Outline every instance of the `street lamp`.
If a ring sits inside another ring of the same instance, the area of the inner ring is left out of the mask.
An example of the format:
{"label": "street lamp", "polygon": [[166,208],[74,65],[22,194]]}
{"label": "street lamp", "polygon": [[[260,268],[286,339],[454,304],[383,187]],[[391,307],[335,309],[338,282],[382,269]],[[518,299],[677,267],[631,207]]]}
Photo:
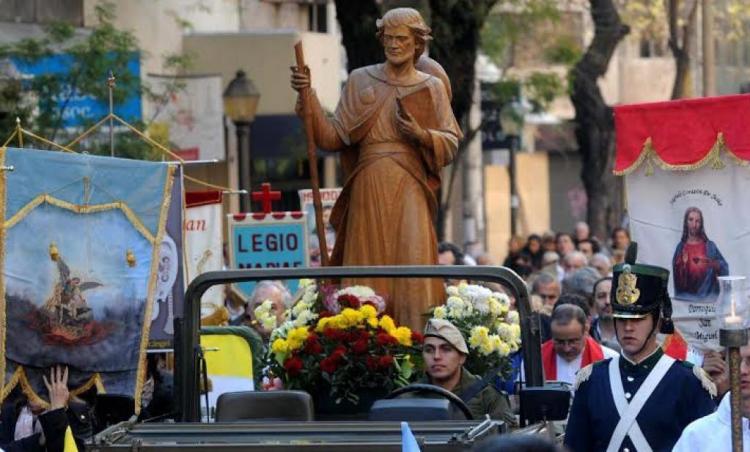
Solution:
{"label": "street lamp", "polygon": [[502,130],[505,136],[512,138],[509,147],[509,165],[510,199],[511,210],[510,221],[511,226],[510,229],[511,237],[515,236],[517,231],[517,215],[520,202],[517,192],[516,181],[516,151],[522,149],[523,143],[523,133],[525,116],[529,109],[523,100],[514,100],[503,107],[500,112],[499,119]]}
{"label": "street lamp", "polygon": [[[243,70],[238,70],[235,76],[227,86],[223,94],[224,110],[226,115],[231,119],[235,126],[237,139],[237,147],[239,182],[239,189],[251,192],[251,179],[250,128],[256,114],[260,93],[253,82],[248,78]],[[240,212],[249,212],[249,201],[248,196],[240,196]]]}

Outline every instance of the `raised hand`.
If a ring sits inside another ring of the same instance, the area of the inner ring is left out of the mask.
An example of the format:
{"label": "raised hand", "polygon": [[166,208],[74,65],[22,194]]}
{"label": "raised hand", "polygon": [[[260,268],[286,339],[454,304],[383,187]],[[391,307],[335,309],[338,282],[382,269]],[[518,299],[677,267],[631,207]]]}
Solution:
{"label": "raised hand", "polygon": [[50,409],[53,410],[66,407],[69,397],[69,392],[67,384],[68,380],[68,368],[66,367],[54,366],[50,371],[50,377],[49,381],[43,374],[43,379],[49,393],[50,405]]}
{"label": "raised hand", "polygon": [[292,72],[291,81],[291,87],[298,92],[311,86],[311,80],[309,67],[305,66],[301,71],[298,66],[293,66],[290,68]]}

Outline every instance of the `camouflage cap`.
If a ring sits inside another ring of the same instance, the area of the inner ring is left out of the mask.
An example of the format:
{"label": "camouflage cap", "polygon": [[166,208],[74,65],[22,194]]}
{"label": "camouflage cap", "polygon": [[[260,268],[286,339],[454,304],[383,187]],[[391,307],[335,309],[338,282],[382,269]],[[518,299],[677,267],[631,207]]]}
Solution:
{"label": "camouflage cap", "polygon": [[430,319],[427,323],[424,332],[424,336],[426,337],[430,336],[439,338],[447,342],[460,352],[467,355],[469,352],[464,338],[458,328],[449,321],[442,319]]}

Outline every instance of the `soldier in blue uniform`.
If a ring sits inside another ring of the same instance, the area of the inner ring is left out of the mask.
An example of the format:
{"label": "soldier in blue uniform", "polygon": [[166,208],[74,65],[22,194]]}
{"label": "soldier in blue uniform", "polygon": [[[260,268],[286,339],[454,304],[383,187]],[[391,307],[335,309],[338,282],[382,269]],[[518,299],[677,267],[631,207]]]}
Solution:
{"label": "soldier in blue uniform", "polygon": [[617,339],[622,348],[621,356],[594,363],[580,370],[577,376],[575,396],[565,435],[565,445],[575,452],[596,451],[671,451],[686,425],[715,411],[715,387],[705,372],[699,367],[669,357],[663,353],[656,339],[658,328],[665,334],[671,334],[674,328],[671,319],[672,306],[667,290],[669,271],[659,267],[635,263],[634,257],[627,263],[617,265],[614,269],[611,296]]}

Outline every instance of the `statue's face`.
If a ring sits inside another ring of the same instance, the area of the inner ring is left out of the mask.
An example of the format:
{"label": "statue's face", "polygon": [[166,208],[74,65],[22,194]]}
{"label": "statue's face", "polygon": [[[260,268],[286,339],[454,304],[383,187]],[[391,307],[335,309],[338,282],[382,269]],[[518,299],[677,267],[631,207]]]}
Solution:
{"label": "statue's face", "polygon": [[405,25],[401,25],[397,27],[385,27],[382,40],[387,61],[392,64],[399,66],[408,62],[413,62],[416,46],[416,41],[410,29]]}

